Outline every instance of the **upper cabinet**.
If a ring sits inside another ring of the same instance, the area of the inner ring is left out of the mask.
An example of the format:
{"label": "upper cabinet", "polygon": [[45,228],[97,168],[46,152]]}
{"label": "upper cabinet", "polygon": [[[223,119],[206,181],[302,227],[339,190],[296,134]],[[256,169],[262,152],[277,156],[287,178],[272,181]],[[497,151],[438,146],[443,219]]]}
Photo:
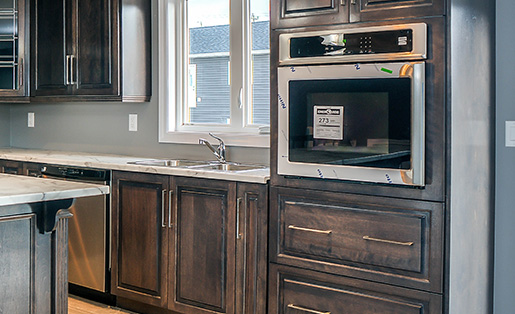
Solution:
{"label": "upper cabinet", "polygon": [[271,13],[272,11],[271,23],[273,29],[295,27],[323,25],[332,25],[352,22],[375,21],[402,18],[409,18],[425,16],[443,15],[444,11],[444,0],[392,0],[388,1],[382,0],[279,0],[271,2]]}
{"label": "upper cabinet", "polygon": [[21,96],[27,96],[27,77],[25,69],[27,66],[26,62],[27,58],[26,51],[28,36],[26,33],[26,24],[27,8],[25,0],[0,0],[0,96],[2,100],[15,101],[19,101],[23,99]]}
{"label": "upper cabinet", "polygon": [[[46,99],[70,101],[91,100],[111,100],[148,101],[150,97],[150,2],[141,0],[92,0],[88,1],[68,0],[32,0],[32,83],[31,96],[42,97]],[[127,32],[130,32],[130,24],[124,25],[122,21],[127,21],[126,15],[137,15],[137,20],[130,22],[142,27],[138,32],[131,32],[130,37],[122,35],[122,29],[127,25]],[[137,84],[133,82],[135,74],[133,69],[138,69]],[[124,67],[121,66],[122,54],[124,59]],[[131,6],[130,11],[125,7]],[[124,53],[125,49],[131,53]],[[125,83],[126,76],[129,83]]]}

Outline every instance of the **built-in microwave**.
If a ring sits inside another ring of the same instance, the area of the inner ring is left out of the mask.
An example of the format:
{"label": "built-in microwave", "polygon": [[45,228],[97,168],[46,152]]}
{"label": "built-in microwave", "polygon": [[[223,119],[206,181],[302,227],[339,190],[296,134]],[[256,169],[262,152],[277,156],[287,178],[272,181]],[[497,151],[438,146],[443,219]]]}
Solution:
{"label": "built-in microwave", "polygon": [[278,97],[278,160],[277,169],[279,175],[418,186],[424,186],[425,172],[425,70],[427,26],[423,23],[418,23],[339,30],[281,34],[279,38]]}

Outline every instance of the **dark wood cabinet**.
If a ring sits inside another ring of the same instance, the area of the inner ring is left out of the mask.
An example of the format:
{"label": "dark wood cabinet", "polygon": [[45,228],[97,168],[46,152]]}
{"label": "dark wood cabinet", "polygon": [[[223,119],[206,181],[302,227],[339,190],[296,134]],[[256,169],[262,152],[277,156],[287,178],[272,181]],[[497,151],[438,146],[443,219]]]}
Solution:
{"label": "dark wood cabinet", "polygon": [[443,207],[441,203],[434,203],[335,193],[275,188],[274,186],[271,190],[270,221],[270,260],[273,262],[386,283],[440,293],[444,290],[441,274],[443,270]]}
{"label": "dark wood cabinet", "polygon": [[270,287],[269,312],[280,314],[287,313],[291,314],[298,313],[331,313],[366,314],[440,314],[442,310],[442,299],[440,295],[377,283],[337,276],[284,266],[271,265],[269,287]]}
{"label": "dark wood cabinet", "polygon": [[23,163],[21,162],[9,160],[0,160],[0,173],[12,174],[16,174],[19,175],[23,174]]}
{"label": "dark wood cabinet", "polygon": [[14,0],[10,1],[0,1],[0,102],[27,102],[29,99],[23,96],[28,96],[28,85],[29,53],[28,49],[29,45],[28,23],[29,11],[28,0]]}
{"label": "dark wood cabinet", "polygon": [[266,313],[267,277],[267,232],[268,206],[266,185],[241,183],[229,181],[130,173],[113,171],[113,281],[112,292],[123,299],[169,309],[181,313]]}
{"label": "dark wood cabinet", "polygon": [[106,0],[81,1],[75,0],[33,0],[33,6],[33,72],[33,96],[54,96],[77,95],[106,96],[115,96],[119,94],[119,70],[118,57],[119,53],[118,44],[119,38],[118,1]]}
{"label": "dark wood cabinet", "polygon": [[271,2],[271,23],[272,29],[309,26],[324,25],[332,25],[352,22],[377,21],[381,21],[390,19],[411,18],[417,17],[443,15],[444,13],[444,0],[394,0],[390,1],[378,0],[318,0],[314,1],[304,0],[279,0]]}
{"label": "dark wood cabinet", "polygon": [[179,312],[194,313],[235,313],[234,303],[236,290],[235,282],[236,232],[236,182],[215,181],[185,178],[176,178],[176,223],[177,235],[175,244],[177,255],[175,261],[170,270],[175,274],[173,283],[174,299],[170,304],[170,308]]}
{"label": "dark wood cabinet", "polygon": [[[137,0],[95,0],[89,1],[67,0],[32,0],[32,65],[31,95],[36,100],[68,101],[99,100],[149,101],[151,93],[151,65],[150,52],[151,42],[150,27],[151,6],[149,1]],[[138,24],[138,30],[131,32],[130,23]],[[124,25],[127,34],[123,35]],[[122,54],[124,65],[122,69]]]}
{"label": "dark wood cabinet", "polygon": [[169,177],[165,176],[118,172],[114,170],[112,180],[112,233],[113,237],[112,254],[112,284],[111,291],[114,295],[165,308],[168,298],[168,260],[173,258],[173,250],[168,251],[168,243],[170,235],[167,194],[169,187]]}

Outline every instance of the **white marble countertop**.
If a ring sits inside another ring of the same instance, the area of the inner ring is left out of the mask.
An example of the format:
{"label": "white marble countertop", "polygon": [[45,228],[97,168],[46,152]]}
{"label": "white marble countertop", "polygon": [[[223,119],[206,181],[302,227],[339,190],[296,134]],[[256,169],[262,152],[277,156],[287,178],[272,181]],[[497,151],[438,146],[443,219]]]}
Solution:
{"label": "white marble countertop", "polygon": [[96,154],[72,152],[55,151],[7,148],[0,148],[0,159],[7,159],[17,161],[45,163],[52,164],[106,169],[149,173],[204,178],[264,184],[270,179],[270,172],[269,168],[265,168],[242,171],[221,171],[189,168],[154,166],[127,164],[130,162],[148,160],[152,160],[153,158],[136,157],[104,154]]}
{"label": "white marble countertop", "polygon": [[100,195],[109,193],[109,186],[83,183],[60,180],[50,179],[4,174],[0,174],[0,206],[23,204],[46,201],[75,198],[80,197]]}

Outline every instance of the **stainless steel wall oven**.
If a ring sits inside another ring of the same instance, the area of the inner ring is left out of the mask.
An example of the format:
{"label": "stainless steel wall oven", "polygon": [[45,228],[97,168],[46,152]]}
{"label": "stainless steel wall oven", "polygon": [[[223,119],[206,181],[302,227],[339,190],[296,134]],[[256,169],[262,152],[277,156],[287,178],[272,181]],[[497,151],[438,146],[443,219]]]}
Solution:
{"label": "stainless steel wall oven", "polygon": [[427,25],[421,23],[339,30],[280,34],[279,41],[278,93],[278,174],[296,176],[418,186],[425,186],[425,60],[427,56]]}

